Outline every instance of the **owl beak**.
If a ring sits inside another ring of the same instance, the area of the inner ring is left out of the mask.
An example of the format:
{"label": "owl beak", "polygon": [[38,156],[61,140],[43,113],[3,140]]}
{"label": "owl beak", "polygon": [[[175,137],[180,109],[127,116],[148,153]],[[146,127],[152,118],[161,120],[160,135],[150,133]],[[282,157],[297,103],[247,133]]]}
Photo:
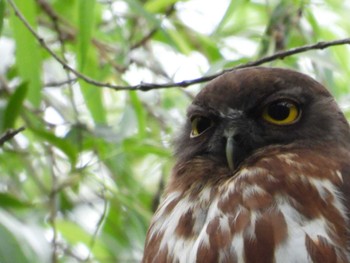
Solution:
{"label": "owl beak", "polygon": [[248,143],[249,141],[249,132],[250,128],[249,125],[249,121],[244,115],[241,111],[236,110],[231,113],[229,118],[225,124],[223,134],[224,138],[226,139],[225,152],[228,167],[233,173],[245,158],[250,148]]}
{"label": "owl beak", "polygon": [[233,139],[233,135],[227,137],[226,146],[225,150],[227,162],[229,167],[231,171],[234,171],[235,169],[234,160],[234,156],[235,140]]}

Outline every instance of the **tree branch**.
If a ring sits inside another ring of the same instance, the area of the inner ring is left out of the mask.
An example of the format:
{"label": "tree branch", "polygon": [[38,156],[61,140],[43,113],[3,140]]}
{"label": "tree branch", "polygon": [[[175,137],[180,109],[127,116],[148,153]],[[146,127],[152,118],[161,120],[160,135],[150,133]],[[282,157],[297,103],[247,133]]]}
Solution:
{"label": "tree branch", "polygon": [[11,129],[7,130],[4,134],[0,136],[0,147],[2,147],[6,141],[10,140],[11,139],[17,134],[26,129],[23,127],[18,128],[20,129],[14,129],[16,130]]}
{"label": "tree branch", "polygon": [[71,78],[73,79],[69,79],[55,82],[49,82],[44,84],[44,87],[60,87],[64,85],[71,84],[77,81],[77,78]]}
{"label": "tree branch", "polygon": [[111,83],[98,81],[78,71],[67,63],[61,58],[48,46],[44,40],[32,27],[28,22],[12,0],[8,0],[18,18],[19,18],[32,34],[39,42],[42,47],[59,63],[67,70],[74,74],[78,78],[86,82],[95,86],[109,88],[117,91],[124,90],[135,90],[146,91],[154,89],[158,89],[178,87],[184,88],[192,85],[209,81],[227,72],[243,68],[246,68],[261,65],[265,63],[273,61],[311,50],[320,50],[333,46],[350,44],[350,38],[346,38],[332,41],[324,41],[313,44],[302,46],[284,51],[280,51],[268,56],[259,59],[255,61],[250,62],[233,67],[214,74],[189,80],[178,82],[156,84],[158,83],[145,83],[141,82],[140,84],[131,86],[125,86],[115,85]]}

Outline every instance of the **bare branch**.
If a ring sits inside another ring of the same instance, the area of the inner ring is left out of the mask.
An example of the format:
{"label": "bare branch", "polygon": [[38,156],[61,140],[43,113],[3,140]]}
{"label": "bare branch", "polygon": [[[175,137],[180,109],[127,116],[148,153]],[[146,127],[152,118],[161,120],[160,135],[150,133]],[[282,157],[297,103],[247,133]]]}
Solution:
{"label": "bare branch", "polygon": [[192,85],[209,81],[227,72],[239,69],[261,65],[265,63],[281,59],[311,50],[320,50],[333,46],[350,44],[350,38],[346,38],[332,41],[324,41],[309,45],[302,46],[284,51],[279,51],[272,55],[261,58],[255,61],[250,62],[233,67],[214,74],[189,80],[171,83],[163,83],[159,84],[155,83],[145,83],[141,82],[140,84],[131,86],[121,86],[106,82],[101,82],[91,78],[83,74],[68,64],[53,51],[50,48],[46,43],[30,25],[14,3],[14,0],[7,0],[12,7],[18,17],[38,41],[43,48],[52,55],[55,60],[63,66],[63,68],[73,73],[78,78],[86,82],[95,86],[109,88],[117,91],[124,90],[135,90],[146,91],[154,89],[158,89],[178,87],[184,88]]}
{"label": "bare branch", "polygon": [[71,78],[73,79],[69,79],[56,82],[49,82],[44,84],[44,87],[60,87],[64,85],[71,84],[77,81],[77,78]]}
{"label": "bare branch", "polygon": [[14,129],[16,130],[11,129],[7,130],[4,134],[0,136],[0,147],[2,147],[5,142],[11,139],[17,134],[26,129],[23,127],[18,128],[20,129]]}

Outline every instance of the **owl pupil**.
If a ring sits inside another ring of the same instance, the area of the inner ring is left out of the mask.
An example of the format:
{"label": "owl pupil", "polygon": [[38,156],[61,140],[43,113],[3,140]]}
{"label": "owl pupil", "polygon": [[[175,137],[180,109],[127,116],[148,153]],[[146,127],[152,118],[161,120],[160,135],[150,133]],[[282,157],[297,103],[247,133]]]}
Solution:
{"label": "owl pupil", "polygon": [[199,134],[203,132],[208,128],[211,126],[211,120],[207,118],[200,118],[198,121],[197,125],[197,129]]}
{"label": "owl pupil", "polygon": [[268,109],[268,113],[272,119],[279,120],[279,121],[284,120],[289,117],[290,111],[290,105],[287,103],[281,103],[281,102],[279,103],[270,105]]}

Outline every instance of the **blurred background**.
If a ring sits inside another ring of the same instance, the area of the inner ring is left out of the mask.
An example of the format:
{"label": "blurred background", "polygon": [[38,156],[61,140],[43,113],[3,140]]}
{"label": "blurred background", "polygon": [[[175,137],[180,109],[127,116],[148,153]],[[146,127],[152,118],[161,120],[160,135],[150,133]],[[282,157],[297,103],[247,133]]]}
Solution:
{"label": "blurred background", "polygon": [[[285,0],[186,0],[0,0],[0,136],[22,127],[26,128],[11,139],[3,139],[0,145],[0,263],[50,262],[54,263],[99,262],[137,262],[141,260],[146,231],[173,165],[172,143],[183,123],[187,106],[198,91],[205,85],[204,81],[184,88],[168,85],[147,91],[137,90],[140,83],[165,84],[200,78],[262,58],[276,52],[324,41],[331,41],[350,37],[350,1],[332,0],[289,1]],[[328,87],[339,103],[346,115],[350,120],[350,45],[339,45],[323,49],[316,49],[269,62],[262,65],[289,68],[309,74]],[[114,89],[106,87],[106,83],[118,87]]]}

